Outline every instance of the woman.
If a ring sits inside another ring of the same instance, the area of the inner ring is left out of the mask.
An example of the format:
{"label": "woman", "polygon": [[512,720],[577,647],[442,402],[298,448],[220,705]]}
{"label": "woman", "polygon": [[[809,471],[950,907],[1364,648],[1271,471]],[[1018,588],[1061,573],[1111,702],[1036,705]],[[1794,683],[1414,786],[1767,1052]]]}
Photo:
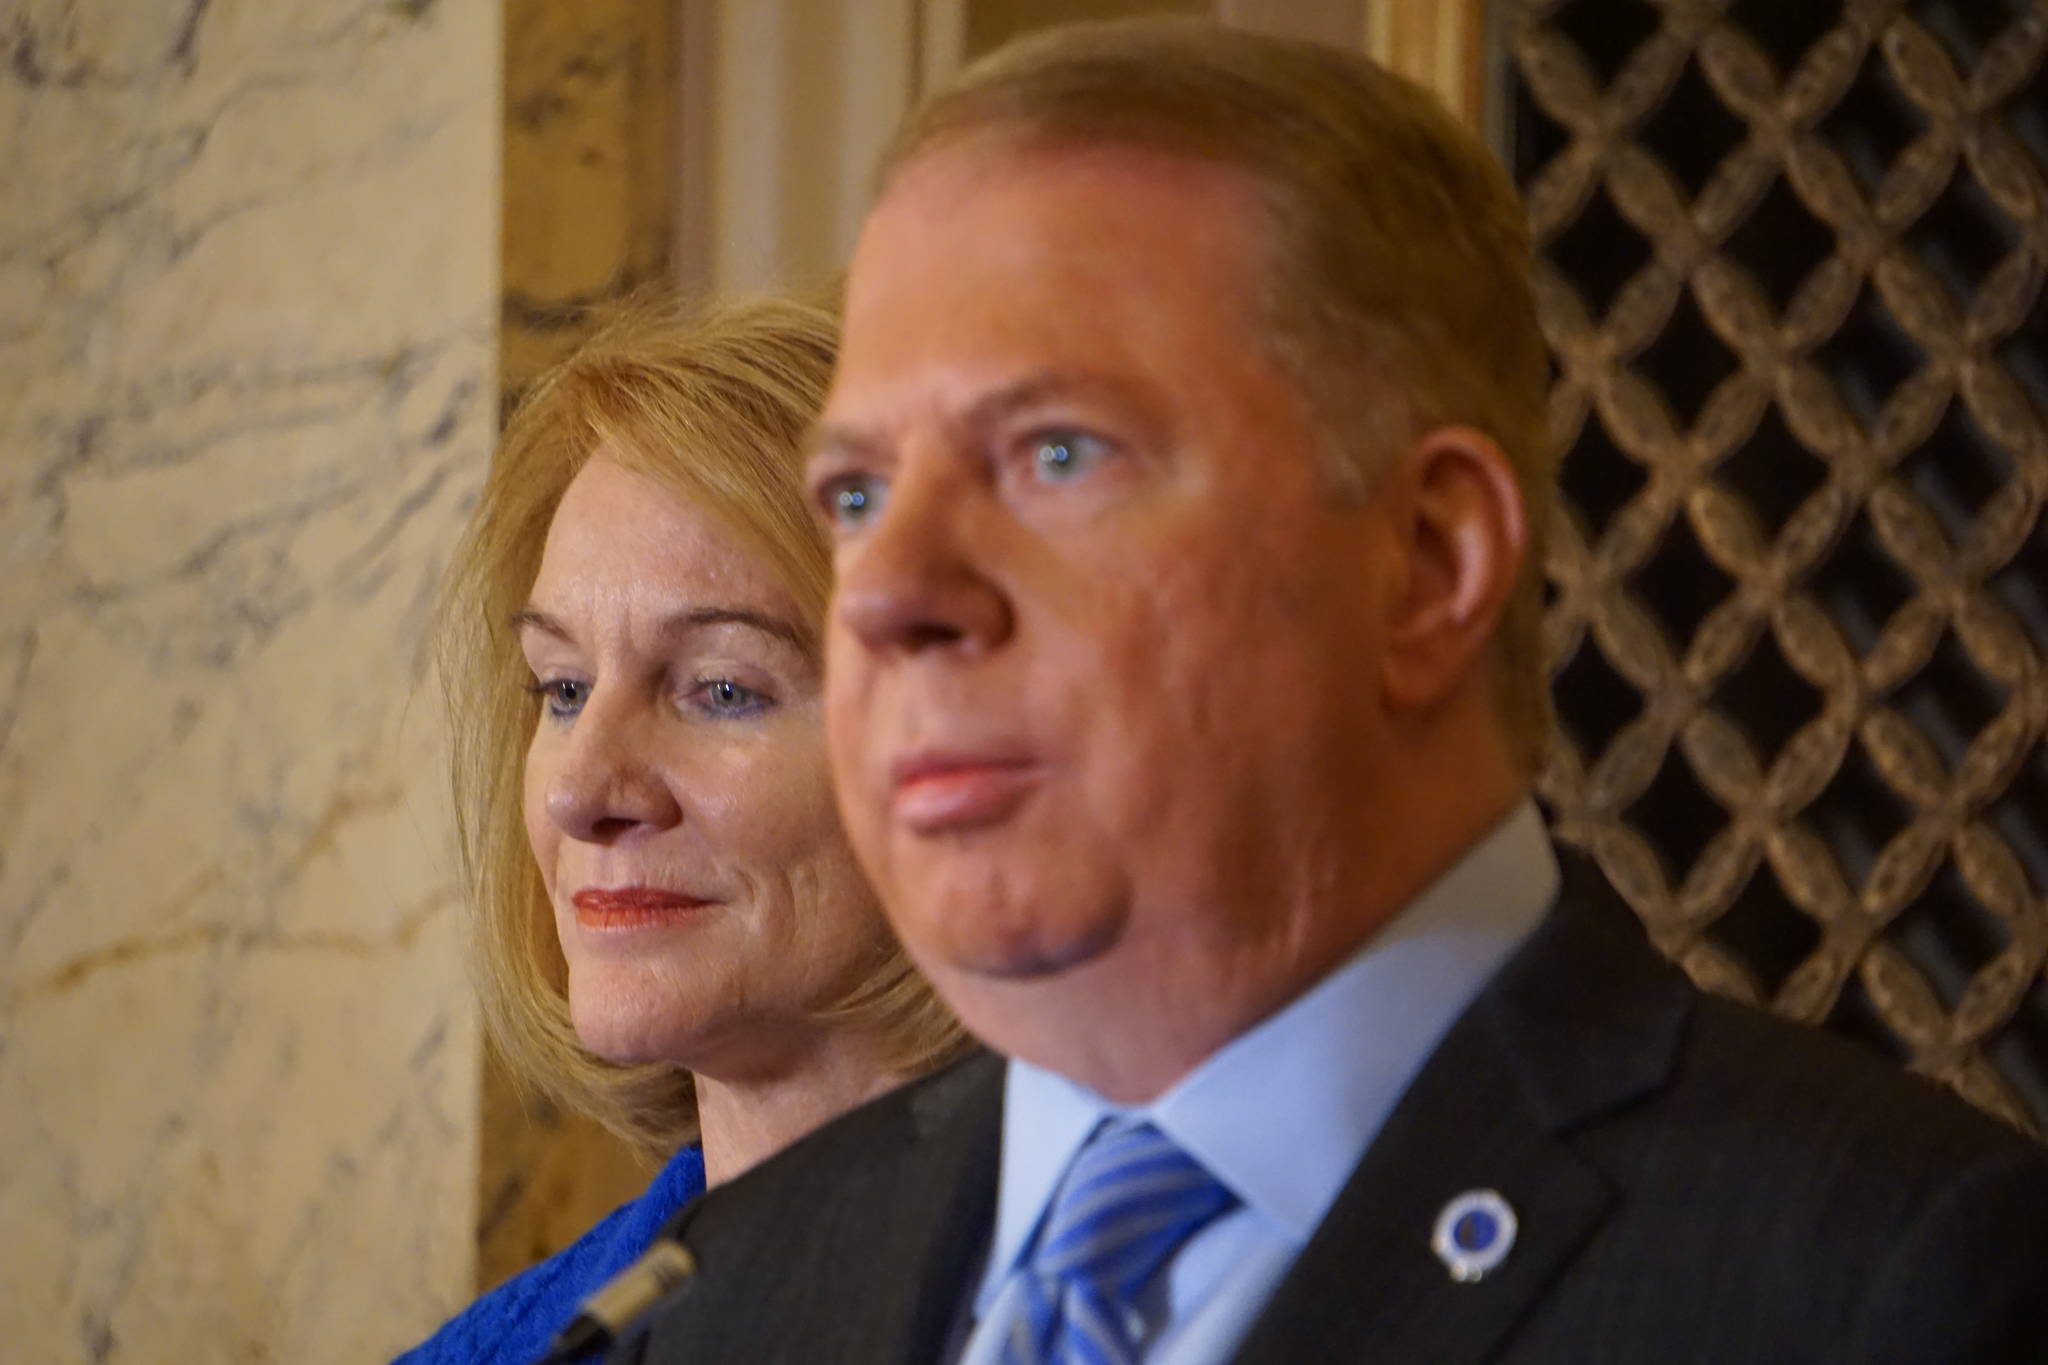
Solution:
{"label": "woman", "polygon": [[443,673],[453,711],[455,797],[476,915],[477,970],[486,1024],[512,1069],[667,1162],[645,1195],[609,1216],[574,1246],[485,1295],[404,1361],[530,1361],[572,1316],[577,1301],[643,1253],[660,1224],[704,1186],[733,1176],[831,1117],[958,1053],[963,1035],[897,950],[836,823],[822,738],[820,628],[829,588],[828,546],[802,494],[800,441],[823,401],[836,339],[830,316],[797,303],[758,301],[687,320],[645,309],[609,327],[534,385],[513,416],[454,564],[444,605]]}

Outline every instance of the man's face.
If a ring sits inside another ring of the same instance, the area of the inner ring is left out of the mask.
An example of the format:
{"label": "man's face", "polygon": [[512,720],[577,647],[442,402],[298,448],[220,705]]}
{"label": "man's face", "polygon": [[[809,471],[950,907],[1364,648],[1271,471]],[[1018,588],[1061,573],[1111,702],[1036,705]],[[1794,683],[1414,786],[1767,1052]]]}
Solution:
{"label": "man's face", "polygon": [[906,946],[973,1027],[1003,1046],[1002,1026],[977,1016],[977,995],[1085,967],[1185,975],[1191,990],[1228,975],[1229,961],[1278,962],[1306,952],[1317,930],[1293,915],[1357,866],[1356,814],[1384,768],[1375,688],[1387,537],[1376,506],[1335,497],[1311,413],[1255,333],[1262,225],[1251,184],[1226,169],[1131,149],[1021,151],[975,138],[930,151],[900,174],[869,220],[851,269],[843,352],[809,478],[835,530],[838,588],[828,630],[827,728],[845,824]]}

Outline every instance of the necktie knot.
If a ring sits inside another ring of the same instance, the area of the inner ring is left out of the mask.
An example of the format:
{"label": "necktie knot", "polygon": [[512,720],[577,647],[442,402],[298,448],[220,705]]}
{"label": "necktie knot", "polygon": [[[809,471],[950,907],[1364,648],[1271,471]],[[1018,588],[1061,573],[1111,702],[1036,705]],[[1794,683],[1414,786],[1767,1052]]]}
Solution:
{"label": "necktie knot", "polygon": [[1235,1203],[1235,1197],[1199,1164],[1150,1123],[1113,1119],[1097,1131],[1081,1149],[1053,1201],[1029,1264],[1033,1285],[1029,1348],[1009,1351],[1010,1361],[1134,1360],[1130,1319],[1135,1298],[1192,1235]]}

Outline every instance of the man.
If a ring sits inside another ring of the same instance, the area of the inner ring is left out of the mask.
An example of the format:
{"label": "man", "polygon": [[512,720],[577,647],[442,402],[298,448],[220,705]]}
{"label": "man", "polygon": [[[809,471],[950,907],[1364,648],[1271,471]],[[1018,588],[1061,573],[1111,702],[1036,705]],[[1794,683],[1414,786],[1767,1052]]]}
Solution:
{"label": "man", "polygon": [[845,344],[810,476],[837,538],[827,714],[844,818],[904,943],[966,1025],[999,1052],[871,1105],[706,1200],[677,1227],[701,1272],[621,1354],[651,1361],[1923,1361],[2048,1361],[2048,1161],[2023,1139],[1828,1039],[1698,995],[1652,955],[1597,878],[1558,867],[1526,791],[1545,725],[1534,551],[1553,476],[1544,425],[1544,366],[1518,205],[1499,170],[1425,95],[1354,57],[1200,26],[1145,23],[1059,32],[996,56],[916,115],[890,155],[849,276]]}

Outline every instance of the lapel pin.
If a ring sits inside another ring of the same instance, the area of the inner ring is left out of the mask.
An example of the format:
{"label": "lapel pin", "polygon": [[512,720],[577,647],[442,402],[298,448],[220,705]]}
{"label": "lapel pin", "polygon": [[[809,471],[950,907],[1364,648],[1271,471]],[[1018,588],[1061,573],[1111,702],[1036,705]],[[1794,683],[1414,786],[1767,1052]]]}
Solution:
{"label": "lapel pin", "polygon": [[1504,1261],[1516,1240],[1518,1225],[1514,1211],[1501,1194],[1488,1188],[1461,1193],[1446,1204],[1435,1222],[1431,1247],[1457,1283],[1473,1283],[1482,1279]]}

